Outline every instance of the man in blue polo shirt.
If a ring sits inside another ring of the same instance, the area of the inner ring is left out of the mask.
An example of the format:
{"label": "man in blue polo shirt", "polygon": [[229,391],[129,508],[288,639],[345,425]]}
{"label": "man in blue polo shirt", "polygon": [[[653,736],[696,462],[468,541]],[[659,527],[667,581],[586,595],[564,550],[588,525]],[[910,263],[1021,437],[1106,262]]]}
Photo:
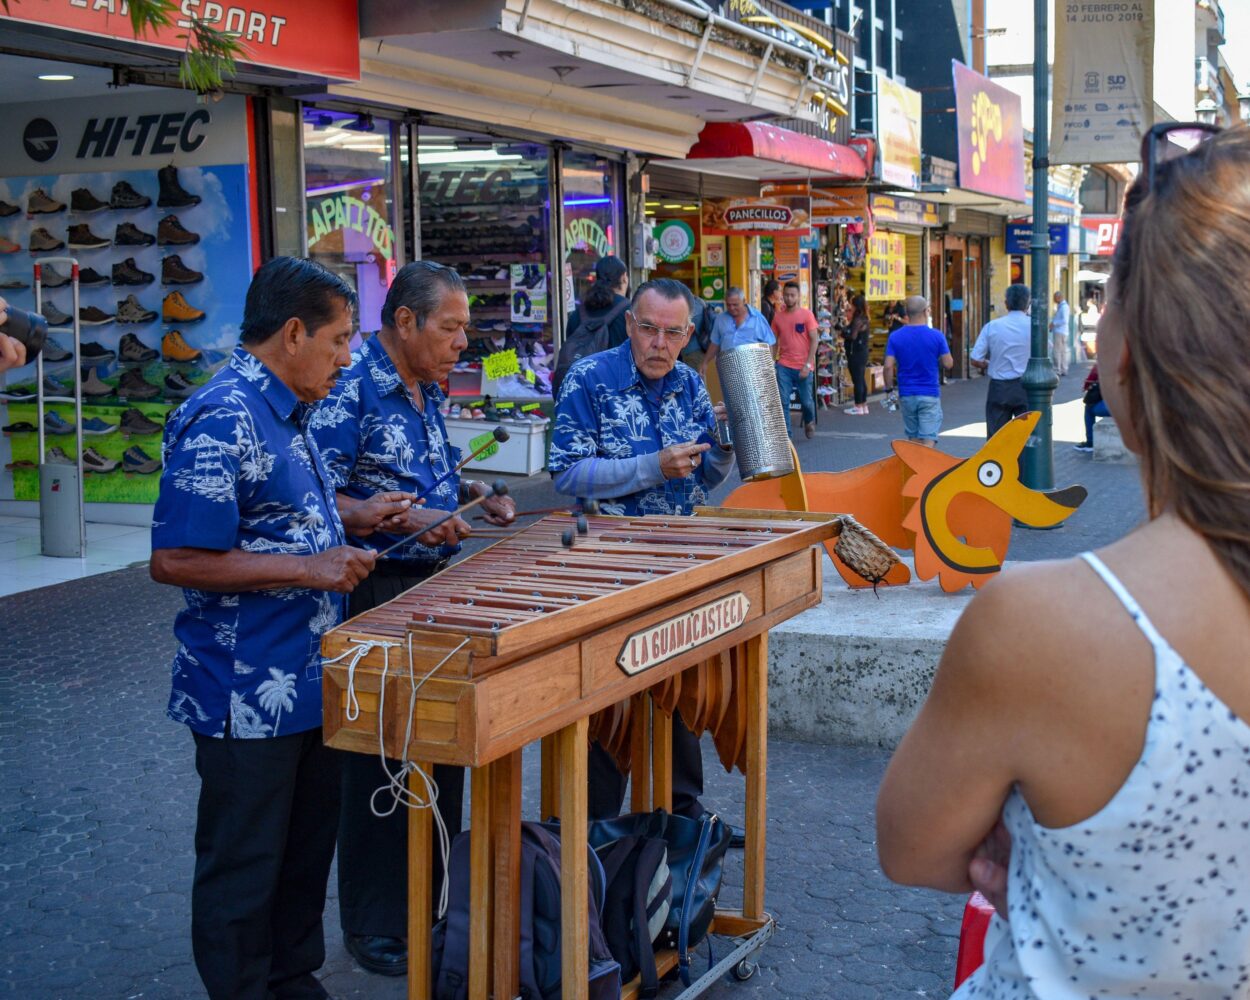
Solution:
{"label": "man in blue polo shirt", "polygon": [[725,295],[725,310],[715,321],[711,334],[711,341],[699,369],[699,374],[705,378],[708,368],[715,360],[718,354],[748,344],[761,343],[772,346],[777,341],[770,323],[759,310],[749,305],[741,288],[731,287]]}
{"label": "man in blue polo shirt", "polygon": [[[322,912],[335,839],[339,792],[337,754],[322,746],[321,636],[341,620],[342,600],[372,569],[375,554],[345,545],[333,486],[308,427],[313,404],[329,392],[348,357],[356,293],[337,275],[310,261],[277,257],[258,270],[247,293],[239,347],[221,370],[168,419],[163,447],[164,467],[152,526],[152,579],[183,587],[187,607],[178,614],[169,716],[192,729],[201,784],[195,839],[196,861],[192,898],[192,944],[197,967],[212,1000],[309,1000],[328,996],[312,973],[324,962]],[[388,492],[353,513],[359,523],[380,523],[405,511],[409,500]]]}
{"label": "man in blue polo shirt", "polygon": [[920,296],[910,296],[904,302],[907,324],[890,333],[886,344],[884,374],[887,390],[896,385],[907,438],[931,447],[936,445],[942,422],[939,377],[939,365],[948,371],[954,365],[944,334],[925,323],[930,311],[927,300]]}
{"label": "man in blue polo shirt", "polygon": [[[444,397],[439,387],[467,347],[466,330],[470,317],[466,287],[457,271],[431,261],[418,261],[399,270],[381,311],[382,331],[363,345],[312,418],[312,430],[338,492],[338,504],[351,544],[376,552],[402,541],[350,596],[348,614],[353,617],[390,600],[444,568],[470,527],[459,516],[430,532],[425,526],[490,488],[454,473],[460,451],[449,444],[439,407]],[[403,975],[407,968],[407,809],[395,809],[383,817],[373,813],[373,795],[389,782],[377,756],[345,752],[338,848],[339,914],[347,949],[364,969],[386,975]],[[462,820],[463,768],[435,764],[433,776],[438,789],[437,805],[450,837],[459,832]],[[352,513],[371,498],[396,490],[425,500],[377,526],[356,526]],[[489,522],[500,525],[511,524],[515,512],[511,497],[492,497],[481,504]],[[435,853],[435,885],[443,878],[441,856]],[[390,774],[399,774],[401,763],[389,761]]]}

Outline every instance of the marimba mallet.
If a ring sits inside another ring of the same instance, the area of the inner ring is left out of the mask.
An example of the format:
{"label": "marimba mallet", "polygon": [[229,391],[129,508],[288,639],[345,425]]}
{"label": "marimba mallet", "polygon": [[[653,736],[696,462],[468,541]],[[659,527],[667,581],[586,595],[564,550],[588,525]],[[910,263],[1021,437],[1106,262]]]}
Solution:
{"label": "marimba mallet", "polygon": [[414,504],[426,499],[446,481],[461,471],[470,462],[491,447],[509,440],[509,435],[506,429],[501,425],[497,425],[493,430],[491,439],[484,443],[469,455],[461,460],[456,466],[437,480],[429,487],[415,498]]}
{"label": "marimba mallet", "polygon": [[[506,481],[497,480],[492,484],[490,492],[481,495],[468,502],[431,524],[413,534],[424,534],[437,528],[454,518],[462,515],[491,497],[507,496],[508,488]],[[410,537],[406,536],[376,554],[379,559],[406,542],[410,541]]]}

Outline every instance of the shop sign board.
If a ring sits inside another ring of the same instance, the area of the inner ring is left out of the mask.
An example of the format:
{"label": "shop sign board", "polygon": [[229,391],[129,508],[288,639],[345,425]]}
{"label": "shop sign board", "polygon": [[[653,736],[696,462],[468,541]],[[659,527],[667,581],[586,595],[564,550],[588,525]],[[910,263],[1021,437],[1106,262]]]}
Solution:
{"label": "shop sign board", "polygon": [[702,203],[702,230],[703,234],[749,236],[786,234],[799,235],[807,233],[810,228],[810,196],[795,195],[763,197],[704,199]]}
{"label": "shop sign board", "polygon": [[696,242],[694,230],[684,221],[676,219],[664,221],[655,227],[654,234],[658,246],[657,253],[660,259],[667,263],[680,263],[686,260],[694,253]]}
{"label": "shop sign board", "polygon": [[796,276],[800,267],[800,251],[799,236],[779,236],[774,238],[773,243],[774,262],[773,266],[778,280],[790,280]]}
{"label": "shop sign board", "polygon": [[236,35],[245,52],[240,62],[342,81],[360,80],[357,4],[331,0],[253,0],[247,6],[211,0],[180,0],[172,26],[150,30],[136,39],[125,0],[22,0],[0,7],[0,19],[46,25],[88,35],[182,51],[186,48],[192,18],[198,18],[209,26]]}
{"label": "shop sign board", "polygon": [[722,268],[726,267],[725,248],[725,241],[723,237],[713,236],[702,239],[702,248],[703,264],[709,267],[718,267]]}
{"label": "shop sign board", "polygon": [[905,298],[906,254],[905,237],[901,234],[878,231],[868,238],[868,248],[865,260],[865,299],[869,301],[896,300]]}
{"label": "shop sign board", "polygon": [[705,266],[700,269],[700,297],[707,302],[723,302],[726,290],[726,274],[724,266]]}
{"label": "shop sign board", "polygon": [[[1010,223],[1006,224],[1005,249],[1008,254],[1019,254],[1026,255],[1031,253],[1032,225],[1028,222]],[[1071,236],[1073,228],[1065,223],[1049,223],[1048,228],[1050,254],[1062,256],[1074,252],[1075,242]]]}
{"label": "shop sign board", "polygon": [[958,134],[959,182],[960,188],[1022,202],[1025,197],[1024,144],[1021,104],[1019,96],[953,59],[952,63],[956,98]]}
{"label": "shop sign board", "polygon": [[937,204],[917,199],[887,195],[873,194],[871,198],[871,208],[873,217],[877,224],[895,223],[925,227],[935,227],[941,224]]}
{"label": "shop sign board", "polygon": [[761,185],[761,197],[771,197],[794,195],[811,197],[810,217],[812,227],[819,226],[866,222],[868,217],[867,193],[865,188],[812,188],[806,183],[777,183]]}
{"label": "shop sign board", "polygon": [[1080,224],[1092,237],[1093,245],[1088,252],[1095,256],[1112,256],[1119,239],[1123,220],[1116,216],[1098,217],[1083,216]]}
{"label": "shop sign board", "polygon": [[1083,164],[1136,161],[1143,137],[1152,124],[1155,99],[1154,60],[1155,36],[1155,3],[1150,0],[1124,0],[1112,4],[1102,0],[1069,0],[1056,6],[1056,22],[1051,133],[1049,159],[1052,164]]}
{"label": "shop sign board", "polygon": [[919,92],[906,87],[883,75],[875,74],[880,176],[885,183],[915,190],[921,186],[921,96]]}

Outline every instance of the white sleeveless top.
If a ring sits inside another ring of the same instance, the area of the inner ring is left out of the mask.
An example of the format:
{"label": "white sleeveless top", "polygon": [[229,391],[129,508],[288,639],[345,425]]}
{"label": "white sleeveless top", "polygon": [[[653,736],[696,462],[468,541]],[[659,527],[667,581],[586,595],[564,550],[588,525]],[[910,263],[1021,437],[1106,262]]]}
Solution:
{"label": "white sleeveless top", "polygon": [[985,964],[961,986],[952,999],[1143,997],[1200,1000],[1250,997],[1250,728],[1212,694],[1156,629],[1121,583],[1097,557],[1087,552],[1083,557],[1123,604],[1154,649],[1155,692],[1142,755],[1112,800],[1091,818],[1059,830],[1038,825],[1017,787],[1006,801],[1002,818],[1013,839],[1008,888],[1009,922],[994,916],[985,941]]}

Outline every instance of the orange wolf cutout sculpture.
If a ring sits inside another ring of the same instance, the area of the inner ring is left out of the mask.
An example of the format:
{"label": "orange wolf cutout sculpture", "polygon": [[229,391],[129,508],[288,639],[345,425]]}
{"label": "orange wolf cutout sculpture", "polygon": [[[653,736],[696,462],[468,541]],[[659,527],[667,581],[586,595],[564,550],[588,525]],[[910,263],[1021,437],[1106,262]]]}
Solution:
{"label": "orange wolf cutout sculpture", "polygon": [[[1056,491],[1039,492],[1024,486],[1019,480],[1019,457],[1041,414],[1032,411],[1009,422],[972,457],[962,460],[908,441],[893,441],[894,456],[846,472],[802,474],[795,456],[795,474],[779,479],[744,485],[730,494],[723,506],[764,509],[821,511],[850,514],[894,548],[914,550],[916,575],[924,581],[937,577],[944,592],[955,592],[970,584],[976,589],[1003,567],[1013,520],[1042,529],[1060,524],[1078,508],[1088,493],[1079,485]],[[843,579],[852,587],[872,586],[843,565],[828,543],[825,547]],[[899,563],[880,583],[887,585],[905,584],[911,578],[907,566]]]}

